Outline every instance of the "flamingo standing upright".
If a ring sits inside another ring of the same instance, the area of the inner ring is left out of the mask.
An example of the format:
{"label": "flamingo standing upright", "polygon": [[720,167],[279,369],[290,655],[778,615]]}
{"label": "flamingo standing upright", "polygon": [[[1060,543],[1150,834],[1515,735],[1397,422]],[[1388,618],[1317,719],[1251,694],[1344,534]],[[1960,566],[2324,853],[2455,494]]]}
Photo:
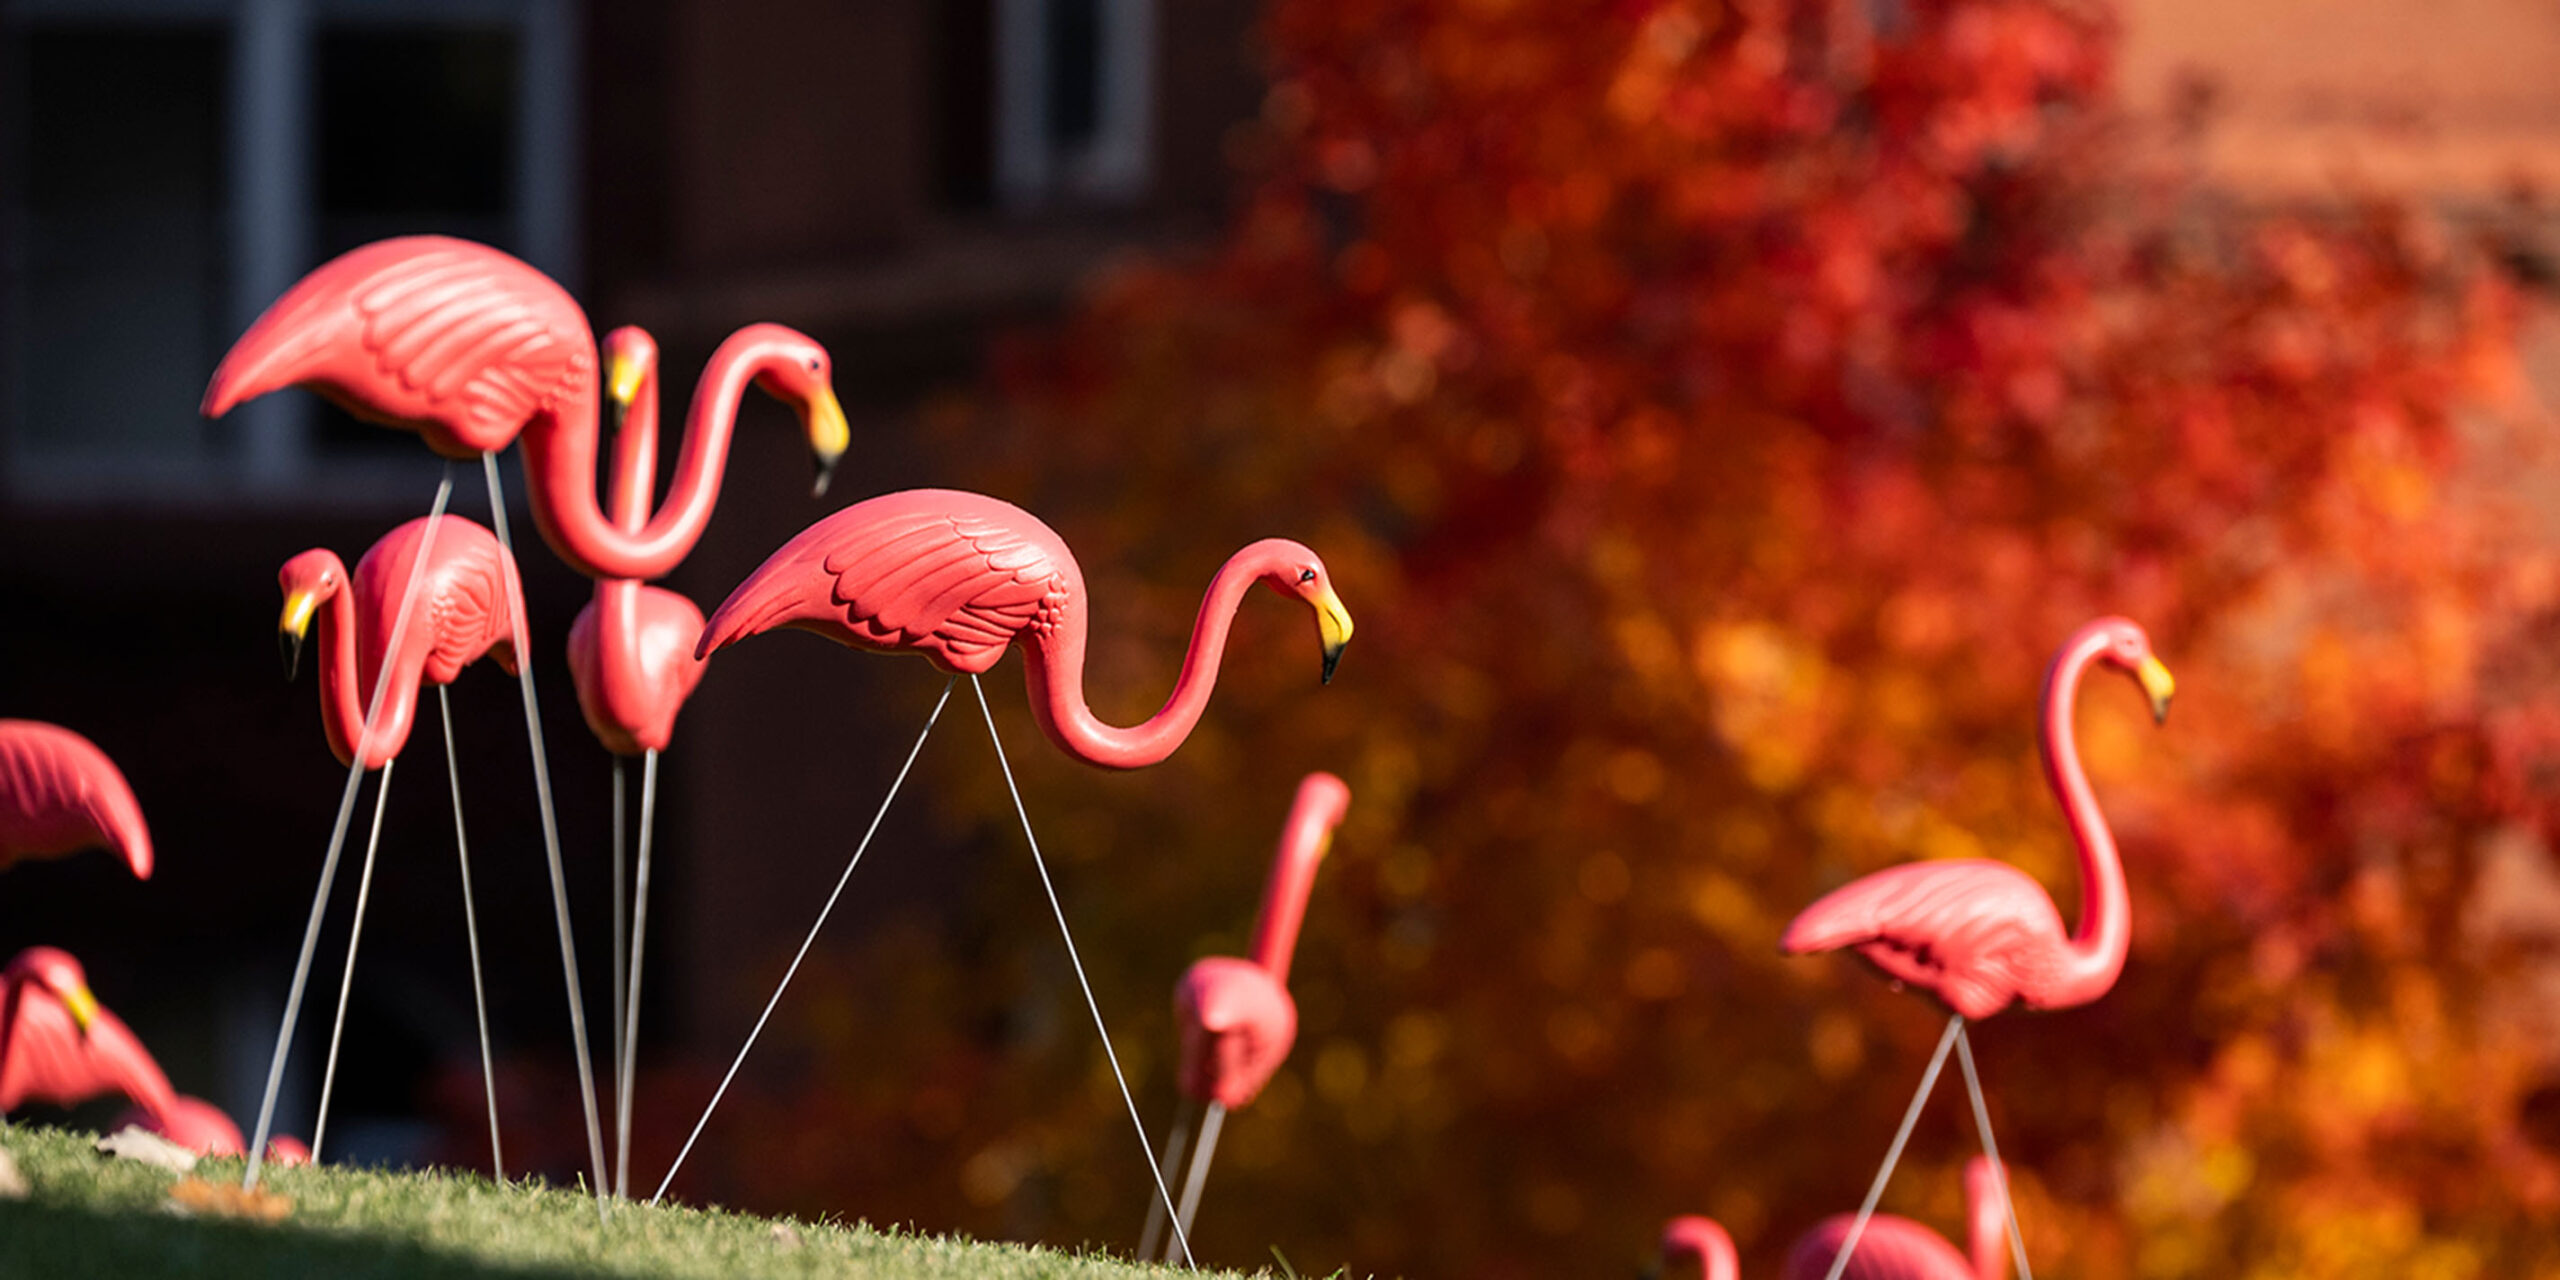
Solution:
{"label": "flamingo standing upright", "polygon": [[[658,756],[671,740],[675,719],[706,667],[691,651],[705,620],[691,600],[676,592],[628,578],[601,578],[568,634],[569,664],[584,719],[613,759],[613,860],[615,1107],[614,1193],[627,1196],[639,1000],[645,944]],[[658,429],[658,349],[648,334],[633,325],[608,332],[604,342],[608,402],[617,425],[609,491],[612,518],[627,531],[637,532],[647,523],[655,473]],[[637,865],[626,907],[624,822],[627,757],[642,758]]]}
{"label": "flamingo standing upright", "polygon": [[[1210,1162],[1227,1113],[1252,1102],[1291,1052],[1299,1019],[1286,981],[1315,876],[1352,798],[1345,782],[1321,770],[1303,777],[1284,825],[1259,910],[1249,958],[1214,956],[1195,961],[1176,986],[1173,1006],[1182,1041],[1176,1081],[1186,1103],[1170,1134],[1158,1169],[1167,1177],[1181,1160],[1197,1117],[1198,1139],[1183,1186],[1177,1219],[1186,1236],[1190,1232]],[[1153,1205],[1138,1256],[1154,1257],[1163,1222],[1162,1207]]]}
{"label": "flamingo standing upright", "polygon": [[[323,1149],[340,1039],[375,863],[392,766],[410,738],[421,684],[436,686],[456,822],[457,849],[492,1137],[493,1173],[503,1178],[490,1043],[447,685],[484,655],[512,674],[520,668],[523,603],[512,559],[493,533],[462,516],[448,516],[434,537],[435,517],[420,518],[397,527],[367,550],[351,578],[337,554],[321,547],[293,556],[278,573],[284,601],[278,632],[290,677],[314,628],[323,652],[321,679],[322,722],[330,747],[343,764],[379,772],[375,811],[362,867],[312,1142],[315,1155]],[[396,607],[393,584],[413,581],[419,607],[404,612]],[[365,685],[377,690],[370,729],[356,690]]]}
{"label": "flamingo standing upright", "polygon": [[[1961,1253],[1926,1226],[1895,1215],[1874,1215],[1865,1225],[1863,1246],[1845,1274],[1850,1280],[2005,1280],[2008,1272],[2003,1237],[2006,1214],[1998,1171],[1989,1157],[1974,1157],[1966,1167],[1969,1253]],[[1663,1280],[1739,1280],[1738,1256],[1729,1235],[1712,1219],[1688,1214],[1671,1220],[1663,1229],[1660,1246]],[[1794,1244],[1781,1271],[1786,1280],[1817,1280],[1825,1274],[1856,1218],[1845,1213],[1824,1220]]]}
{"label": "flamingo standing upright", "polygon": [[84,736],[63,727],[39,721],[0,718],[0,870],[20,860],[52,857],[100,846],[119,856],[139,879],[149,880],[155,860],[151,838],[130,785],[109,757]]}
{"label": "flamingo standing upright", "polygon": [[176,1095],[162,1069],[124,1023],[95,999],[79,961],[58,948],[39,946],[20,951],[0,973],[0,1114],[33,1100],[66,1107],[113,1092],[162,1113],[172,1109]]}
{"label": "flamingo standing upright", "polygon": [[[268,308],[226,355],[207,388],[202,410],[216,418],[243,401],[289,385],[303,385],[368,421],[416,432],[448,461],[479,455],[499,544],[512,552],[494,453],[523,436],[537,526],[565,560],[590,575],[648,578],[665,573],[699,531],[719,482],[736,401],[750,381],[798,407],[816,456],[820,492],[848,441],[843,415],[830,387],[828,355],[815,342],[777,326],[761,326],[703,386],[711,409],[696,416],[709,430],[687,433],[671,502],[639,535],[625,535],[604,519],[592,493],[597,424],[596,350],[584,313],[555,282],[521,261],[488,246],[443,237],[415,235],[361,246],[313,270]],[[531,664],[517,670],[531,750],[600,1217],[607,1210],[604,1158],[568,907]],[[253,1189],[308,965],[362,772],[351,764],[282,1021],[243,1187]],[[430,521],[441,515],[452,488],[449,465],[430,509]],[[397,617],[405,620],[412,592],[404,591]]]}
{"label": "flamingo standing upright", "polygon": [[[776,551],[715,610],[694,652],[701,658],[749,635],[779,627],[805,628],[854,648],[919,654],[953,678],[968,674],[1055,915],[1142,1146],[1145,1134],[1083,971],[977,677],[1018,641],[1026,650],[1026,676],[1034,718],[1055,745],[1087,764],[1127,770],[1169,757],[1198,722],[1213,686],[1234,612],[1256,582],[1308,604],[1316,615],[1327,682],[1354,628],[1319,558],[1302,544],[1278,538],[1254,542],[1230,557],[1210,581],[1175,688],[1155,716],[1128,728],[1104,724],[1087,707],[1082,691],[1089,604],[1080,569],[1060,536],[1021,508],[983,495],[947,490],[913,490],[867,499],[821,519]],[[837,898],[832,894],[764,1012],[768,1017]],[[950,695],[949,682],[907,758],[909,767]],[[726,1088],[725,1079],[675,1162],[678,1168]],[[868,844],[868,831],[837,884],[837,895]],[[883,814],[906,776],[903,767],[878,813]],[[761,1016],[737,1059],[741,1063],[764,1024]],[[1187,1241],[1177,1228],[1176,1240],[1189,1261]],[[1159,1199],[1171,1200],[1158,1177]]]}
{"label": "flamingo standing upright", "polygon": [[[1890,978],[1928,991],[1953,1014],[1857,1221],[1870,1215],[1952,1044],[1965,1071],[1987,1157],[1998,1157],[1965,1033],[1966,1020],[1991,1016],[2016,1001],[2038,1010],[2089,1004],[2111,989],[2126,962],[2130,932],[2129,900],[2120,855],[2078,757],[2071,720],[2081,682],[2092,666],[2102,662],[2130,674],[2145,694],[2156,722],[2164,722],[2176,684],[2140,626],[2121,617],[2105,617],[2083,625],[2064,642],[2050,665],[2042,693],[2039,742],[2047,776],[2074,838],[2083,885],[2078,928],[2067,936],[2051,898],[2033,879],[2005,864],[1977,858],[1910,863],[1869,875],[1827,894],[1800,913],[1783,934],[1780,948],[1791,955],[1851,948]],[[1829,1273],[1836,1280],[1859,1242],[1854,1222]],[[2009,1223],[2020,1274],[2030,1276],[2012,1214]]]}

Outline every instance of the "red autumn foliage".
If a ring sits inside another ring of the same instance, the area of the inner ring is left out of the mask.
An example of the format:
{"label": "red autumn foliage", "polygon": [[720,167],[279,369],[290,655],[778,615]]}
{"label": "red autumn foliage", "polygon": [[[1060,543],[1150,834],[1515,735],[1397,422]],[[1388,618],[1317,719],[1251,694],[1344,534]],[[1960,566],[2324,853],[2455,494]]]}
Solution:
{"label": "red autumn foliage", "polygon": [[[994,390],[935,419],[950,456],[988,459],[970,481],[1045,514],[1079,551],[1099,607],[1091,686],[1116,720],[1152,710],[1217,559],[1252,536],[1296,535],[1324,553],[1361,628],[1334,688],[1319,693],[1304,619],[1249,604],[1204,728],[1168,765],[1101,778],[1042,753],[1018,711],[1007,722],[1030,803],[1153,1125],[1171,1110],[1168,988],[1191,957],[1240,947],[1277,819],[1307,768],[1340,771],[1356,794],[1299,951],[1300,1048],[1262,1101],[1233,1121],[1199,1229],[1203,1259],[1418,1276],[1625,1274],[1673,1212],[1718,1216],[1759,1274],[1817,1217],[1854,1206],[1920,1068],[1940,1015],[1839,957],[1783,961],[1773,943],[1793,910],[1851,876],[1911,857],[1998,856],[2077,903],[2068,846],[2032,747],[2038,677],[2053,644],[2100,612],[2139,619],[2183,683],[2176,713],[2155,731],[2133,690],[2095,682],[2078,732],[2131,870],[2137,937],[2120,987],[2088,1009],[2000,1018],[1975,1031],[2035,1264],[2069,1276],[2516,1276],[2559,1265],[2560,1166],[2528,1120],[2560,1043],[2533,1003],[2560,930],[2549,852],[2560,755],[2560,564],[2517,500],[2540,457],[2514,408],[2521,299],[2478,244],[2387,201],[2244,213],[2198,198],[2111,104],[2109,14],[2068,0],[1275,0],[1264,28],[1274,83],[1260,122],[1234,144],[1250,188],[1214,253],[1117,269],[1063,327],[1003,351]],[[878,943],[794,1034],[836,1119],[868,1134],[818,1176],[732,1170],[761,1197],[997,1234],[1127,1245],[1152,1194],[990,769],[959,780],[948,811],[993,847],[980,936]],[[1971,1129],[1943,1091],[1886,1206],[1954,1229]]]}

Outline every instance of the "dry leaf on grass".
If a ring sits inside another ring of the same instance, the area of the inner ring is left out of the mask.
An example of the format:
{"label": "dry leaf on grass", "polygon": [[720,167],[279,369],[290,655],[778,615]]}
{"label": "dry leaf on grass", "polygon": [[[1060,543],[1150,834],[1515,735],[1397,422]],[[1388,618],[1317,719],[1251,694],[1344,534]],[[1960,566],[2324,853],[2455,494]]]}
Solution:
{"label": "dry leaf on grass", "polygon": [[267,1222],[279,1221],[290,1214],[293,1208],[291,1198],[260,1189],[243,1189],[229,1182],[211,1182],[190,1176],[172,1186],[170,1197],[173,1206],[185,1213],[250,1219]]}
{"label": "dry leaf on grass", "polygon": [[198,1159],[194,1151],[139,1127],[128,1125],[116,1133],[100,1139],[96,1143],[97,1150],[120,1159],[132,1160],[181,1173],[191,1173]]}
{"label": "dry leaf on grass", "polygon": [[785,1249],[798,1248],[803,1242],[799,1233],[790,1224],[777,1222],[771,1225],[769,1233],[776,1246]]}
{"label": "dry leaf on grass", "polygon": [[23,1199],[29,1194],[30,1186],[18,1168],[14,1158],[5,1147],[0,1147],[0,1199]]}

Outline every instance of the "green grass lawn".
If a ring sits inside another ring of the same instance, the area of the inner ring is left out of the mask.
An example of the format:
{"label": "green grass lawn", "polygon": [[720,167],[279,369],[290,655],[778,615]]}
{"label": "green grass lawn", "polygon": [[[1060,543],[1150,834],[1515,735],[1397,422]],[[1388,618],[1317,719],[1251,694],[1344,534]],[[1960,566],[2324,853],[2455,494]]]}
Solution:
{"label": "green grass lawn", "polygon": [[[0,1277],[164,1276],[497,1277],[647,1276],[704,1278],[815,1276],[928,1280],[974,1278],[989,1280],[1123,1280],[1177,1273],[1094,1256],[844,1226],[767,1219],[721,1211],[617,1204],[609,1224],[599,1225],[592,1196],[531,1182],[497,1183],[460,1172],[395,1173],[337,1168],[275,1168],[261,1181],[293,1203],[290,1215],[274,1223],[182,1211],[171,1200],[178,1173],[97,1153],[91,1133],[0,1125],[0,1138],[31,1187],[23,1200],[0,1200]],[[206,1182],[237,1186],[243,1162],[230,1158],[203,1161],[196,1171]]]}

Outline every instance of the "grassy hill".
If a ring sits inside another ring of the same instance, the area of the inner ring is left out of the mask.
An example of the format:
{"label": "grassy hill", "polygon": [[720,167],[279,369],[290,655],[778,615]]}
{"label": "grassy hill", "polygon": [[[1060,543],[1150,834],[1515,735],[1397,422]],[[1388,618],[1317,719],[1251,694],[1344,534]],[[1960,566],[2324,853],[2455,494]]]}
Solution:
{"label": "grassy hill", "polygon": [[531,1182],[502,1183],[460,1172],[393,1173],[333,1168],[273,1169],[264,1183],[290,1202],[290,1212],[272,1222],[179,1203],[237,1186],[243,1166],[238,1158],[203,1161],[194,1187],[183,1174],[98,1154],[91,1133],[0,1125],[0,1139],[30,1186],[25,1199],[0,1200],[0,1276],[441,1277],[850,1277],[862,1280],[1135,1280],[1177,1273],[1106,1258],[846,1226],[768,1219],[714,1210],[616,1204],[610,1224],[599,1225],[591,1196]]}

